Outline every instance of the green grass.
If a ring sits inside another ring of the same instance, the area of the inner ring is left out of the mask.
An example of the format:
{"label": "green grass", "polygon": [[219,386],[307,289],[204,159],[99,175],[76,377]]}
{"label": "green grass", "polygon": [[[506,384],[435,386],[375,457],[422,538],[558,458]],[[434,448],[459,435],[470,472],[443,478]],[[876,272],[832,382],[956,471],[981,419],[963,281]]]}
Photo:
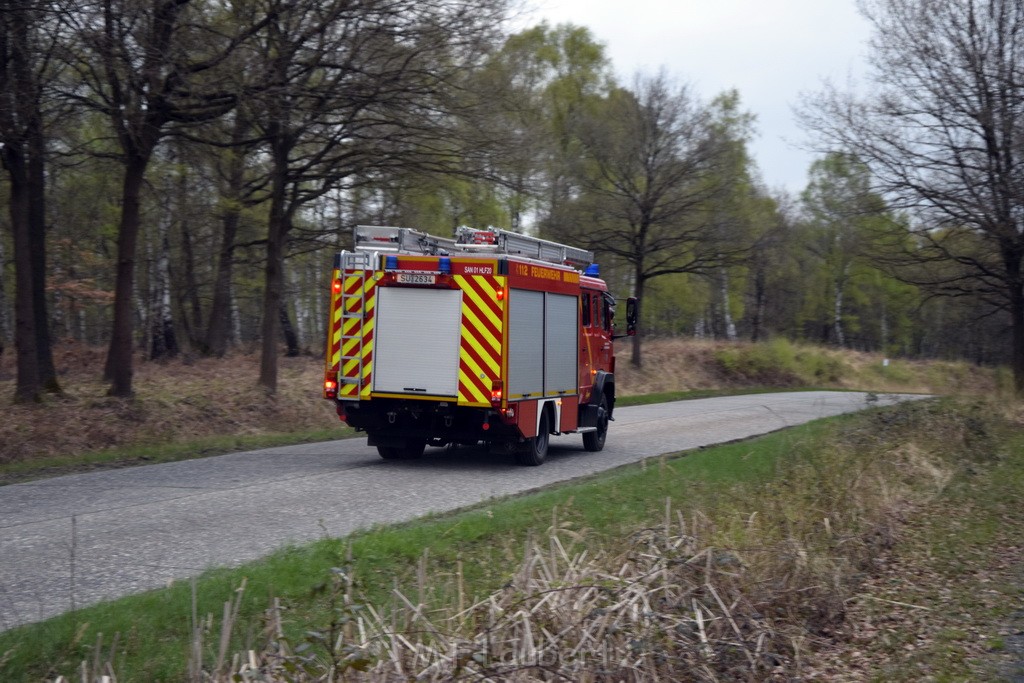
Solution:
{"label": "green grass", "polygon": [[299,432],[253,435],[231,435],[211,437],[181,442],[126,446],[95,452],[0,463],[0,485],[76,472],[178,461],[254,449],[327,441],[355,436],[355,432],[351,428],[344,427]]}
{"label": "green grass", "polygon": [[780,388],[765,387],[761,388],[723,389],[707,389],[665,392],[637,395],[617,396],[615,402],[616,407],[634,406],[685,400],[689,400],[718,397],[784,392],[823,391],[849,391],[841,389],[806,387],[796,388],[788,387]]}
{"label": "green grass", "polygon": [[[372,529],[343,540],[329,539],[303,547],[282,550],[261,561],[235,569],[215,569],[195,581],[199,615],[220,615],[223,605],[244,578],[247,582],[241,619],[255,624],[273,594],[289,604],[288,620],[315,623],[327,617],[317,589],[327,581],[332,567],[347,565],[349,553],[360,590],[372,604],[387,604],[393,585],[414,586],[417,564],[428,551],[432,576],[451,576],[461,561],[468,593],[481,596],[503,585],[518,565],[528,536],[545,532],[553,523],[575,529],[595,543],[610,541],[663,514],[666,497],[693,502],[724,497],[737,482],[763,482],[774,478],[779,460],[791,453],[797,442],[817,439],[847,417],[839,417],[751,441],[691,452],[684,458],[659,458],[530,495],[491,502],[454,514],[433,517],[400,526]],[[79,661],[89,658],[100,633],[108,644],[114,633],[120,633],[120,647],[128,657],[117,662],[123,681],[174,681],[182,679],[188,647],[191,586],[181,583],[166,589],[128,597],[0,634],[0,661],[7,657],[0,679],[8,682],[36,680],[62,673],[73,672]],[[445,600],[443,581],[433,587],[435,599]],[[251,644],[243,634],[235,645],[241,649]]]}
{"label": "green grass", "polygon": [[[960,471],[941,496],[930,503],[909,534],[904,534],[893,555],[900,568],[887,582],[888,598],[930,609],[928,613],[878,603],[869,620],[889,625],[882,637],[859,645],[882,663],[870,681],[931,681],[1010,680],[1010,673],[1022,674],[1022,652],[1004,654],[1007,644],[1002,634],[1018,632],[1024,625],[1020,610],[1024,596],[1024,576],[1020,568],[1020,540],[1024,535],[1024,508],[1020,507],[1024,489],[1024,435],[1017,433],[986,434],[984,428],[972,439],[968,437],[969,454]],[[907,652],[903,644],[920,640],[915,648]],[[968,428],[979,418],[969,415]]]}
{"label": "green grass", "polygon": [[838,382],[851,372],[849,365],[842,360],[824,353],[813,347],[800,347],[784,339],[780,338],[761,344],[720,349],[715,355],[716,360],[723,370],[732,375],[751,381],[792,386],[799,384],[825,384]]}

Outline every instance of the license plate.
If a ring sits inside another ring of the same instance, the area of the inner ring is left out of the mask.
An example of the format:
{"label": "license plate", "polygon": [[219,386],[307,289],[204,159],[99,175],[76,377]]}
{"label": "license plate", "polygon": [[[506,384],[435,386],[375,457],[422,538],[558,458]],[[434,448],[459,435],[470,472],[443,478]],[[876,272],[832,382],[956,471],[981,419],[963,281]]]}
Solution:
{"label": "license plate", "polygon": [[435,275],[431,274],[415,273],[401,273],[397,273],[397,282],[403,284],[427,285],[431,285],[435,284]]}

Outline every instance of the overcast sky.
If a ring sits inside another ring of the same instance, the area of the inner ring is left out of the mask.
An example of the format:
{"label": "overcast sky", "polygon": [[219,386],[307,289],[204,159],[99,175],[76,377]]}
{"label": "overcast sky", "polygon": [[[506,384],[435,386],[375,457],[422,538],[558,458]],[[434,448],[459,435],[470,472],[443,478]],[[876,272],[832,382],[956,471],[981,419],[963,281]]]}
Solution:
{"label": "overcast sky", "polygon": [[691,84],[704,100],[733,87],[739,91],[743,107],[756,115],[759,136],[750,146],[764,181],[771,189],[782,188],[796,194],[805,186],[808,167],[815,157],[797,146],[806,136],[795,123],[792,108],[799,102],[800,94],[818,91],[825,77],[840,85],[864,76],[868,24],[856,11],[854,0],[532,0],[533,10],[521,25],[571,23],[589,27],[596,39],[604,44],[621,82],[629,85],[637,70],[653,74],[662,66],[676,80]]}

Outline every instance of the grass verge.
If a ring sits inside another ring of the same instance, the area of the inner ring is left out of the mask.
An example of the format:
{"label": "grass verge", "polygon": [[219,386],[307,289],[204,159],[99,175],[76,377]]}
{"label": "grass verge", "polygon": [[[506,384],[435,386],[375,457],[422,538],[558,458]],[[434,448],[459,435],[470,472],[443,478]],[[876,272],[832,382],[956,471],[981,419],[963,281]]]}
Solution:
{"label": "grass verge", "polygon": [[967,424],[970,446],[944,493],[907,512],[894,551],[872,559],[872,570],[856,594],[847,601],[847,615],[837,635],[836,644],[821,651],[818,670],[823,679],[839,681],[1019,681],[1024,680],[1024,534],[1024,435],[1017,433],[992,434],[987,421],[977,416]]}
{"label": "grass verge", "polygon": [[[83,661],[110,665],[122,681],[186,681],[200,651],[208,670],[217,669],[218,654],[252,650],[261,662],[290,662],[299,673],[324,664],[358,669],[384,666],[387,658],[352,634],[371,606],[417,647],[477,647],[480,633],[502,643],[496,624],[533,596],[567,593],[567,566],[576,582],[605,586],[611,601],[594,605],[588,614],[610,614],[621,601],[624,568],[650,556],[673,590],[671,601],[647,600],[643,623],[624,622],[624,647],[645,647],[652,666],[665,666],[666,638],[673,637],[674,660],[691,668],[697,679],[735,676],[744,670],[755,676],[828,674],[830,657],[857,645],[856,616],[861,605],[891,609],[895,597],[863,598],[886,573],[878,561],[899,557],[915,525],[936,515],[935,530],[949,529],[945,514],[978,497],[976,487],[999,481],[1004,487],[999,504],[983,514],[968,506],[963,517],[970,528],[987,529],[1007,514],[1020,525],[1022,513],[1011,504],[1024,488],[1024,442],[1006,432],[1010,424],[992,407],[947,401],[913,405],[822,421],[751,441],[651,461],[528,496],[495,502],[469,510],[282,551],[259,563],[205,574],[192,587],[183,585],[128,598],[0,634],[0,670],[5,681],[42,680],[80,670]],[[971,626],[997,640],[1000,614],[992,611]],[[495,661],[466,661],[482,675],[506,676]],[[557,619],[535,603],[538,633]],[[990,532],[968,534],[980,554],[993,538]],[[916,567],[940,554],[931,540],[929,554],[909,553]],[[224,650],[215,641],[222,612],[229,623]],[[869,677],[874,672],[870,650],[855,661]],[[975,655],[959,659],[969,672],[986,665]],[[950,560],[972,566],[974,556],[950,551]],[[955,630],[942,632],[942,647],[963,638]],[[674,629],[650,630],[671,616]],[[485,614],[488,605],[500,605],[504,612]],[[578,613],[571,620],[574,625],[590,623]],[[711,635],[702,645],[698,624]],[[537,591],[541,568],[547,587]],[[900,680],[900,671],[885,670],[885,675]],[[405,595],[414,611],[399,603]]]}
{"label": "grass verge", "polygon": [[795,388],[749,387],[740,389],[704,389],[681,391],[658,392],[648,394],[617,396],[615,406],[620,407],[652,404],[684,400],[691,400],[707,398],[785,392],[828,391],[858,391],[853,389],[838,389],[809,387]]}

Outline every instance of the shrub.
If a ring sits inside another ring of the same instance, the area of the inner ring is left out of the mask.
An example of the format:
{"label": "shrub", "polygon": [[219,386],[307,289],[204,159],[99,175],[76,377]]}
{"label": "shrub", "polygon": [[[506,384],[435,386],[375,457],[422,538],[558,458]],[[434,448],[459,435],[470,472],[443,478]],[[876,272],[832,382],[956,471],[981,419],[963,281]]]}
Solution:
{"label": "shrub", "polygon": [[840,353],[821,348],[806,346],[797,346],[785,339],[775,339],[768,343],[735,345],[715,351],[715,360],[727,381],[761,384],[767,386],[785,386],[838,384],[850,376],[852,368]]}

